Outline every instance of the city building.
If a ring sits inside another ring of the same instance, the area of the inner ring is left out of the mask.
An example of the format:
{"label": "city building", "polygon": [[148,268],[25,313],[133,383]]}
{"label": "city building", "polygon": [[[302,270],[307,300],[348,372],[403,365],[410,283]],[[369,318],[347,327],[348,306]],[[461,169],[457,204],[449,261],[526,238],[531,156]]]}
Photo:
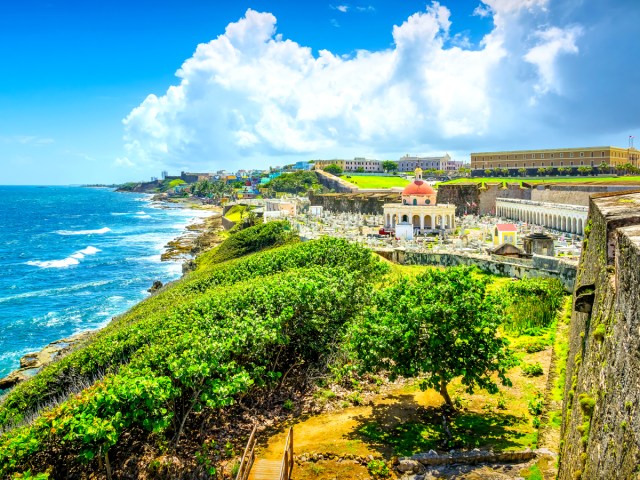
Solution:
{"label": "city building", "polygon": [[309,161],[299,161],[294,164],[293,169],[299,171],[301,171],[312,170],[314,166],[314,163],[310,163]]}
{"label": "city building", "polygon": [[295,216],[297,211],[297,206],[295,202],[291,200],[281,199],[267,199],[265,202],[265,207],[263,215],[264,222]]}
{"label": "city building", "polygon": [[412,239],[416,230],[421,232],[455,228],[455,204],[437,204],[437,193],[431,186],[422,179],[422,172],[421,168],[416,168],[414,182],[410,183],[403,191],[401,197],[401,203],[383,204],[385,228],[396,230],[396,236],[408,239]]}
{"label": "city building", "polygon": [[382,167],[382,161],[378,160],[374,160],[357,157],[352,160],[343,160],[339,159],[327,160],[314,160],[315,169],[323,169],[329,165],[334,164],[340,167],[345,172],[355,172],[360,170],[366,173],[380,173],[384,171]]}
{"label": "city building", "polygon": [[639,165],[640,153],[636,148],[623,148],[607,146],[603,147],[590,147],[551,149],[487,152],[471,153],[471,170],[483,174],[486,169],[506,168],[512,170],[526,169],[530,173],[534,173],[540,168],[552,168],[567,167],[576,169],[582,166],[589,166],[597,169],[600,164],[604,163],[609,166],[619,166],[629,163],[636,167]]}
{"label": "city building", "polygon": [[447,154],[441,157],[426,157],[410,156],[407,154],[399,159],[398,164],[398,171],[403,172],[409,172],[413,171],[417,168],[424,170],[437,170],[448,171],[455,170],[457,165],[457,167],[462,166],[462,162],[458,162],[452,161],[450,156]]}

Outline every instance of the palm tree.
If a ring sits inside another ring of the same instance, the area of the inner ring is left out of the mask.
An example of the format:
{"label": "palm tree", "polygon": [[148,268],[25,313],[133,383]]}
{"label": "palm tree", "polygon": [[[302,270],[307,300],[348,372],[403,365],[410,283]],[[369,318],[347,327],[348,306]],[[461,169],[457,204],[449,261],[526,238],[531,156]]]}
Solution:
{"label": "palm tree", "polygon": [[527,173],[527,169],[523,167],[521,168],[519,168],[518,171],[519,175],[525,177]]}

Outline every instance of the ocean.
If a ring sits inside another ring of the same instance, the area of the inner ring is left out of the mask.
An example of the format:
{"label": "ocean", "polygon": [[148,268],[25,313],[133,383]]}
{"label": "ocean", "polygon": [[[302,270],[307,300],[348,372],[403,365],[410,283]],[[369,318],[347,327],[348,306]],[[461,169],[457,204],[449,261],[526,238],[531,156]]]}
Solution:
{"label": "ocean", "polygon": [[146,291],[156,279],[164,283],[181,277],[181,264],[177,262],[161,262],[160,257],[166,243],[184,232],[185,227],[199,217],[208,216],[210,212],[178,208],[163,208],[151,202],[148,195],[115,192],[109,188],[0,186],[0,378],[19,367],[19,358],[27,353],[37,351],[51,342],[79,332],[103,327],[115,316],[123,312],[150,294]]}

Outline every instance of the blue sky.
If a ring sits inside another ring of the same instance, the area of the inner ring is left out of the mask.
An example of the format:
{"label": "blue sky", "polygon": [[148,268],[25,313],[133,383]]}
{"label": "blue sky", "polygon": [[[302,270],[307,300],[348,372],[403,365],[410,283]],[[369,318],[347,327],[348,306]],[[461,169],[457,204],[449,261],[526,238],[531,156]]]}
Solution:
{"label": "blue sky", "polygon": [[277,165],[302,159],[351,157],[396,158],[403,154],[449,153],[465,161],[470,151],[603,144],[625,146],[629,134],[640,136],[638,42],[636,33],[640,22],[640,2],[593,0],[509,0],[420,2],[411,0],[339,2],[261,1],[244,2],[184,1],[22,1],[3,4],[0,14],[0,165],[4,166],[2,184],[58,184],[145,179],[163,170],[210,170]]}

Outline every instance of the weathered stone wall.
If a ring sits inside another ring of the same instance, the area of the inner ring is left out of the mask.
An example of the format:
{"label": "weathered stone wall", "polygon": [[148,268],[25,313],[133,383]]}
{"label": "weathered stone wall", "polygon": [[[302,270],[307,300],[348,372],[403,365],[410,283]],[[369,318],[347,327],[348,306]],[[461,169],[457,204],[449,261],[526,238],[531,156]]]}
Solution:
{"label": "weathered stone wall", "polygon": [[481,184],[461,184],[441,185],[438,189],[438,203],[451,203],[456,205],[456,215],[460,216],[465,213],[485,215],[494,214],[497,198],[508,198],[587,206],[591,195],[601,193],[623,191],[638,188],[633,186],[607,185],[555,185],[551,184],[521,187],[515,183],[508,183],[505,189],[503,183],[494,183],[488,182],[481,189]]}
{"label": "weathered stone wall", "polygon": [[335,176],[321,170],[316,170],[319,183],[328,189],[332,190],[338,193],[351,193],[357,191],[358,187],[351,184]]}
{"label": "weathered stone wall", "polygon": [[437,192],[437,203],[450,204],[456,205],[456,215],[461,216],[465,213],[474,214],[478,215],[480,202],[480,191],[477,185],[463,184],[459,185],[454,184],[450,185],[440,185]]}
{"label": "weathered stone wall", "polygon": [[372,215],[383,215],[383,205],[386,203],[400,203],[401,199],[401,193],[395,193],[382,194],[378,193],[369,193],[347,194],[343,193],[327,194],[316,194],[309,192],[310,205],[317,206],[323,206],[324,209],[333,212],[357,212]]}
{"label": "weathered stone wall", "polygon": [[589,479],[637,479],[639,474],[640,447],[640,193],[598,195],[591,199],[589,221],[574,294],[574,310],[571,323],[569,353],[567,365],[560,459],[558,479],[562,480]]}
{"label": "weathered stone wall", "polygon": [[576,275],[576,266],[566,261],[551,257],[535,256],[531,259],[508,258],[496,256],[486,257],[475,255],[465,255],[449,253],[435,253],[411,252],[400,249],[376,251],[382,256],[397,263],[412,265],[427,265],[448,267],[460,265],[476,266],[487,273],[515,278],[528,278],[532,277],[555,278],[560,280],[568,292],[573,291]]}

